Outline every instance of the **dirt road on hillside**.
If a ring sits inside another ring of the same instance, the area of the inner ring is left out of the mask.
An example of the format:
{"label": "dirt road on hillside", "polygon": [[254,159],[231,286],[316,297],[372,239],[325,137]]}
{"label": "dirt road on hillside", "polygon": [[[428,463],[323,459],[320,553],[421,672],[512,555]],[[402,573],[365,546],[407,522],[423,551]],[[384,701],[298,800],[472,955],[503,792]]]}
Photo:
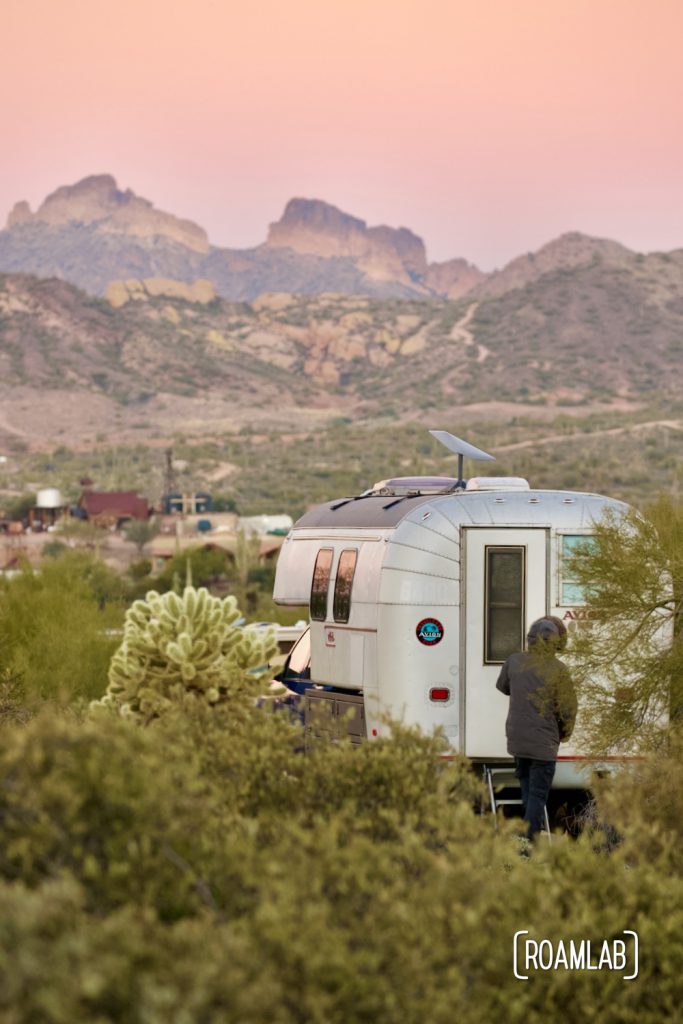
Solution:
{"label": "dirt road on hillside", "polygon": [[497,447],[495,450],[500,453],[534,447],[538,445],[570,441],[579,438],[592,438],[638,432],[652,428],[663,427],[674,430],[683,430],[683,420],[654,420],[630,425],[591,431],[579,431],[569,434],[556,434]]}

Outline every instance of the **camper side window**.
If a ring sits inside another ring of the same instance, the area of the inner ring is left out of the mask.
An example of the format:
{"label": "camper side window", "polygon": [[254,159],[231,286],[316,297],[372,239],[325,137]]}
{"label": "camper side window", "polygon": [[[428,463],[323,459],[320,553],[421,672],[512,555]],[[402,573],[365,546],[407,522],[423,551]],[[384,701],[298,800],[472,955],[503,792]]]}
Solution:
{"label": "camper side window", "polygon": [[486,548],[484,659],[485,663],[502,663],[512,653],[523,649],[525,613],[524,601],[525,547],[490,547]]}
{"label": "camper side window", "polygon": [[335,621],[345,623],[350,619],[351,594],[358,553],[356,549],[342,550],[339,561],[333,599],[333,616]]}
{"label": "camper side window", "polygon": [[311,620],[324,621],[327,614],[327,598],[333,555],[333,548],[324,548],[319,550],[314,567],[310,603]]}
{"label": "camper side window", "polygon": [[560,591],[558,605],[563,606],[576,606],[585,604],[586,600],[584,589],[572,576],[571,569],[571,560],[578,550],[592,547],[595,543],[594,537],[587,535],[563,535],[561,539],[560,560]]}

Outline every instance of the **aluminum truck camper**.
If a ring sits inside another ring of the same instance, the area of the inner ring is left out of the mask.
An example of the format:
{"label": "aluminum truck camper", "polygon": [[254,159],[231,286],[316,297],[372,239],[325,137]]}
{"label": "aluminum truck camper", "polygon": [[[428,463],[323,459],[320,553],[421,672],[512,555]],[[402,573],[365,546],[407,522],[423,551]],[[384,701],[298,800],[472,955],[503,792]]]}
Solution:
{"label": "aluminum truck camper", "polygon": [[[431,433],[458,456],[458,477],[387,479],[358,497],[337,499],[314,508],[297,521],[285,541],[277,564],[274,598],[279,605],[310,605],[310,689],[305,698],[308,716],[315,700],[331,721],[351,708],[349,731],[358,740],[387,734],[387,717],[430,731],[440,725],[453,749],[482,764],[509,763],[504,729],[509,701],[494,688],[501,665],[509,654],[523,648],[528,625],[541,616],[556,615],[571,628],[581,619],[582,596],[567,567],[572,549],[584,540],[607,510],[623,515],[627,505],[597,494],[533,489],[525,479],[481,476],[463,480],[463,458],[487,460],[494,458],[442,430]],[[572,743],[561,746],[554,787],[573,788],[582,785],[587,765]]]}

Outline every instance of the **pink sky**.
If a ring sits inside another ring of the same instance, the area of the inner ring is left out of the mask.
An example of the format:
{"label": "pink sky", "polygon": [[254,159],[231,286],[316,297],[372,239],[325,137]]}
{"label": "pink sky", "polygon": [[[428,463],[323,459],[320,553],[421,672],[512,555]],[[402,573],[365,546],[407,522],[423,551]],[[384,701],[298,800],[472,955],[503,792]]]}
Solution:
{"label": "pink sky", "polygon": [[2,0],[0,11],[0,85],[3,98],[0,224],[16,199],[28,199],[34,209],[50,190],[93,173],[107,172],[157,206],[200,223],[216,245],[257,245],[293,195],[322,198],[370,222],[410,227],[425,239],[431,260],[462,255],[489,270],[569,229],[612,238],[641,250],[683,248],[683,1],[675,0],[257,0],[81,0]]}

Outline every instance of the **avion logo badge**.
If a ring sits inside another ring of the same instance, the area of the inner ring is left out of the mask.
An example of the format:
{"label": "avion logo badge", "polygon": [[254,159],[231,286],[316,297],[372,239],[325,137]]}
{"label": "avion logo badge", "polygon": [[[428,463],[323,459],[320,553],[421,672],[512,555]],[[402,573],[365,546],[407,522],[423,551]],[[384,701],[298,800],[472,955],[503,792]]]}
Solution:
{"label": "avion logo badge", "polygon": [[423,644],[427,646],[433,646],[439,643],[443,637],[444,631],[443,626],[440,621],[434,618],[427,618],[420,621],[416,628],[416,635],[418,640]]}

